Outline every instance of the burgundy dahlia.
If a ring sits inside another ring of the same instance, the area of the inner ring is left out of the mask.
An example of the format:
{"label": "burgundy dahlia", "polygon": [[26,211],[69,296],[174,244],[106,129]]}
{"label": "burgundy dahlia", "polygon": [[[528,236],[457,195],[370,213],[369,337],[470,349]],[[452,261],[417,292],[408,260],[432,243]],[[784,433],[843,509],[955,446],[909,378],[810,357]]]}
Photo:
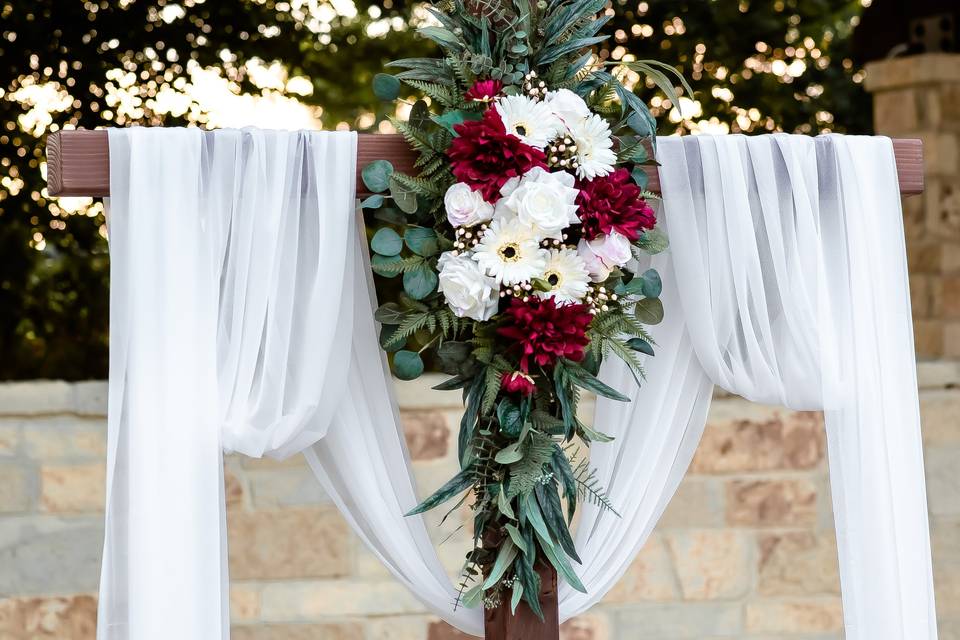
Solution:
{"label": "burgundy dahlia", "polygon": [[501,187],[511,178],[520,176],[534,167],[546,167],[544,153],[540,150],[525,144],[518,138],[507,133],[496,109],[489,108],[480,120],[467,121],[453,127],[458,135],[453,140],[447,152],[451,162],[453,173],[457,180],[469,184],[473,190],[481,192],[485,200],[493,204],[499,199]]}
{"label": "burgundy dahlia", "polygon": [[528,372],[531,364],[542,366],[551,366],[561,357],[576,361],[583,360],[584,348],[589,342],[584,333],[592,318],[587,304],[569,304],[558,306],[553,298],[539,298],[533,297],[526,302],[514,297],[504,313],[505,322],[497,331],[501,335],[514,341],[521,352],[520,363],[522,371]]}
{"label": "burgundy dahlia", "polygon": [[478,80],[473,85],[465,94],[466,99],[473,101],[485,102],[489,102],[499,95],[503,88],[503,83],[498,80],[489,80]]}
{"label": "burgundy dahlia", "polygon": [[578,214],[582,223],[582,233],[587,240],[591,240],[602,234],[608,234],[615,231],[625,236],[632,241],[636,240],[643,231],[654,227],[656,223],[655,213],[643,197],[641,189],[633,182],[628,171],[622,167],[610,174],[587,181],[581,181],[576,185],[580,192],[577,198]]}
{"label": "burgundy dahlia", "polygon": [[501,386],[504,391],[508,393],[518,393],[525,396],[533,394],[536,388],[534,380],[530,375],[521,371],[503,373]]}

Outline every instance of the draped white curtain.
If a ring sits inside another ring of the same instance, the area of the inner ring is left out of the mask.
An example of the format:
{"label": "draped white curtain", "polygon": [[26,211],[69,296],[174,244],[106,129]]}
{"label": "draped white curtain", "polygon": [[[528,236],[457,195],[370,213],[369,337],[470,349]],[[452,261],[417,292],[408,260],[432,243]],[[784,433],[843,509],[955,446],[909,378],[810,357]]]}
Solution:
{"label": "draped white curtain", "polygon": [[[476,610],[452,610],[454,592],[420,518],[402,516],[417,500],[397,411],[372,317],[373,295],[353,204],[356,137],[348,133],[131,129],[111,131],[111,354],[107,523],[98,630],[100,640],[179,638],[201,640],[229,637],[221,449],[281,457],[303,449],[312,469],[359,536],[396,576],[437,614],[468,633],[482,634],[482,616]],[[899,200],[891,145],[887,139],[779,136],[661,139],[658,151],[671,250],[653,261],[663,275],[667,320],[655,329],[658,355],[647,360],[648,380],[639,391],[622,365],[605,363],[604,380],[633,395],[631,404],[598,400],[595,423],[618,439],[593,448],[592,458],[623,518],[585,506],[576,536],[585,564],[578,569],[590,595],[560,586],[561,618],[586,610],[616,583],[650,533],[683,476],[702,432],[714,383],[752,399],[826,411],[847,637],[861,640],[936,639],[911,325]]]}

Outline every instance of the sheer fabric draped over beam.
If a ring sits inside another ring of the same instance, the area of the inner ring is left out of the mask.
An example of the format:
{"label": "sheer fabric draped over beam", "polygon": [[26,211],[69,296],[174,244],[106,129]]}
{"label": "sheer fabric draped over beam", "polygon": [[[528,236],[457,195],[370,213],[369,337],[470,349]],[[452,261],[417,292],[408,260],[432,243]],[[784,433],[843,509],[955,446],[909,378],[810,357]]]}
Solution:
{"label": "sheer fabric draped over beam", "polygon": [[[390,380],[372,319],[373,291],[353,203],[356,137],[347,133],[132,129],[111,131],[111,355],[107,523],[98,630],[99,640],[228,638],[229,623],[221,451],[282,457],[300,450],[353,529],[396,576],[435,613],[469,634],[483,634],[479,611],[452,608],[455,592],[433,549],[422,519],[402,516],[417,500]],[[886,139],[782,136],[661,139],[665,221],[674,246],[655,261],[663,276],[667,321],[654,329],[659,355],[647,360],[648,380],[639,391],[625,368],[608,361],[601,375],[632,397],[631,404],[599,400],[595,422],[618,439],[594,448],[591,455],[623,518],[585,506],[577,535],[587,596],[561,585],[561,618],[585,611],[615,584],[649,535],[684,474],[702,432],[714,383],[755,400],[826,410],[848,638],[907,640],[936,638],[909,305],[893,150]]]}

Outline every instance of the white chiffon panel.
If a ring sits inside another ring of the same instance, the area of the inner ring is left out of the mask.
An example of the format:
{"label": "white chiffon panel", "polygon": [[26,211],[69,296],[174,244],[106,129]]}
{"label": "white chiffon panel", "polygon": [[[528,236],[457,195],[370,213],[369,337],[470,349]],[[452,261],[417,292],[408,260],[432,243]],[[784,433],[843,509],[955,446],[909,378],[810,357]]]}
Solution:
{"label": "white chiffon panel", "polygon": [[106,532],[100,592],[98,635],[99,639],[204,639],[229,637],[228,593],[221,449],[282,458],[311,444],[325,435],[347,384],[343,363],[349,359],[356,294],[366,292],[353,281],[364,276],[354,268],[358,245],[353,215],[356,135],[352,133],[270,132],[257,130],[202,132],[197,129],[127,129],[110,131],[111,193],[109,224],[111,252],[111,335]]}
{"label": "white chiffon panel", "polygon": [[[100,639],[227,638],[228,624],[221,448],[253,455],[287,455],[304,448],[309,465],[360,538],[431,611],[467,633],[482,635],[482,615],[478,610],[453,609],[455,594],[420,517],[404,518],[417,497],[384,354],[379,350],[372,287],[353,203],[356,138],[352,134],[125,130],[111,132],[111,361],[107,525],[98,632]],[[652,261],[663,274],[666,321],[653,329],[658,356],[646,359],[647,379],[639,390],[622,364],[605,362],[601,377],[633,398],[629,404],[598,399],[595,423],[617,440],[594,446],[590,456],[622,517],[585,505],[576,535],[586,595],[560,585],[561,619],[584,612],[614,586],[648,537],[682,479],[703,430],[714,384],[759,401],[826,410],[847,638],[896,640],[936,638],[909,305],[896,175],[889,140],[865,138],[775,136],[660,139],[665,222],[673,248]]]}

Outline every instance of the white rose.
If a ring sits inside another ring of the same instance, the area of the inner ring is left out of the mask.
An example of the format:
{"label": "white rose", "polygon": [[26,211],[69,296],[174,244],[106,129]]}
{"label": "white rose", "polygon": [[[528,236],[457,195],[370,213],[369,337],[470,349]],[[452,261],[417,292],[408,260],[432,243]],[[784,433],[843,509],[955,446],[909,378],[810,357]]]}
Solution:
{"label": "white rose", "polygon": [[463,254],[457,255],[452,252],[444,252],[438,261],[439,279],[438,289],[444,296],[448,305],[458,317],[467,317],[479,321],[489,320],[497,311],[499,299],[499,287],[496,279],[484,274],[477,263],[468,255]]}
{"label": "white rose", "polygon": [[454,183],[447,191],[444,197],[444,203],[448,220],[452,226],[456,227],[473,225],[490,220],[493,215],[494,208],[491,204],[485,201],[479,191],[475,191],[465,183]]}
{"label": "white rose", "polygon": [[568,89],[560,89],[558,90],[549,92],[546,96],[544,102],[568,127],[578,120],[589,117],[591,113],[586,103],[579,95]]}
{"label": "white rose", "polygon": [[567,172],[550,172],[538,166],[525,173],[515,186],[511,184],[507,194],[497,202],[496,211],[497,217],[507,219],[515,217],[524,225],[532,229],[538,239],[554,238],[561,239],[563,230],[571,224],[578,223],[576,199],[579,192],[574,186],[575,178]]}
{"label": "white rose", "polygon": [[593,282],[602,282],[608,278],[613,268],[623,266],[632,259],[632,254],[629,240],[621,234],[615,232],[608,235],[597,236],[593,241],[580,240],[577,250],[579,255],[584,261]]}

